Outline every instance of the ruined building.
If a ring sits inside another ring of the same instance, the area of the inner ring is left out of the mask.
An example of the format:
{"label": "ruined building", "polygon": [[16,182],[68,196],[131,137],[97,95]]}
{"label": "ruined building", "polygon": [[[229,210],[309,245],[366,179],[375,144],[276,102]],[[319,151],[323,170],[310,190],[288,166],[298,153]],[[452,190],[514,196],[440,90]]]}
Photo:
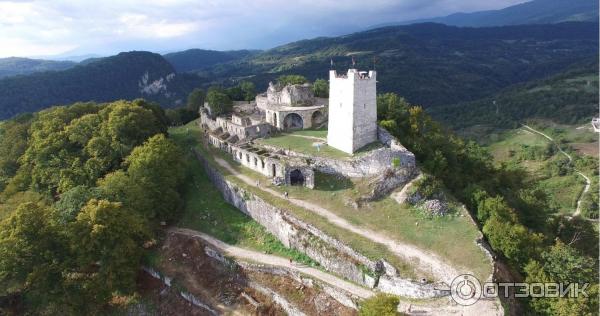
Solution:
{"label": "ruined building", "polygon": [[[314,187],[314,171],[351,177],[367,177],[379,175],[392,165],[392,160],[398,160],[400,168],[414,169],[415,163],[414,156],[387,133],[377,126],[376,91],[376,71],[367,72],[349,69],[345,75],[338,75],[334,70],[330,71],[330,99],[315,98],[310,84],[281,86],[270,83],[266,92],[257,96],[254,102],[239,102],[235,104],[232,113],[213,118],[206,109],[201,110],[200,124],[205,128],[209,143],[231,154],[235,161],[272,179],[276,183],[281,184]],[[328,124],[327,145],[351,155],[368,144],[377,143],[372,149],[358,156],[338,159],[323,157],[313,157],[296,151],[292,148],[278,148],[257,144],[253,140],[268,137],[281,131],[288,132],[299,129],[318,128]]]}

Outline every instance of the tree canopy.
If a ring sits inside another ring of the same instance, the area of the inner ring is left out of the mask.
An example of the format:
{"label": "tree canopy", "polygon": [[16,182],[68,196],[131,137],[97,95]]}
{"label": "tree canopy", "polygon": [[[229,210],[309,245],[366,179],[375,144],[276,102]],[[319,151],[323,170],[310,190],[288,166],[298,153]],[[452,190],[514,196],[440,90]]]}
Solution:
{"label": "tree canopy", "polygon": [[230,98],[227,94],[222,88],[218,87],[212,87],[208,90],[206,99],[211,111],[211,115],[216,116],[226,113],[230,112],[232,108],[233,104],[232,100]]}
{"label": "tree canopy", "polygon": [[[481,226],[484,236],[497,254],[511,266],[522,273],[530,280],[566,280],[573,282],[596,284],[598,273],[597,260],[598,250],[597,235],[587,222],[571,221],[555,215],[545,194],[536,185],[526,181],[526,171],[517,167],[497,166],[492,164],[493,159],[486,150],[473,142],[466,142],[444,129],[418,106],[413,106],[397,95],[389,93],[377,96],[379,124],[387,129],[414,153],[422,168],[439,180],[470,210]],[[585,315],[598,308],[597,286],[593,286],[589,298],[539,298],[524,302],[532,313],[568,315],[569,308],[575,307]]]}
{"label": "tree canopy", "polygon": [[20,293],[29,301],[36,302],[27,307],[31,313],[95,314],[115,295],[131,295],[135,288],[135,280],[144,251],[144,244],[153,238],[152,223],[172,219],[182,205],[179,189],[184,178],[184,164],[179,147],[164,135],[167,128],[163,111],[142,100],[131,101],[121,101],[105,104],[83,103],[51,108],[27,117],[16,118],[0,125],[0,143],[8,145],[0,150],[0,172],[3,190],[0,198],[0,239],[0,294]]}
{"label": "tree canopy", "polygon": [[278,76],[277,82],[282,86],[298,84],[303,84],[308,82],[308,81],[305,76],[299,75],[283,75],[279,77]]}

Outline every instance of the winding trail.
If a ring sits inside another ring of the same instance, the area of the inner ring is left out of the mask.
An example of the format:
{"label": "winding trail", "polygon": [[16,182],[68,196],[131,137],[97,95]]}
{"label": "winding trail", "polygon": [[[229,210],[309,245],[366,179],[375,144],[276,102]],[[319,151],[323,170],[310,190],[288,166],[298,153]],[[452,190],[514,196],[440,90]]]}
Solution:
{"label": "winding trail", "polygon": [[[384,245],[393,253],[397,256],[410,262],[413,261],[419,262],[415,266],[425,274],[430,273],[440,281],[450,285],[453,279],[464,273],[474,274],[469,271],[459,271],[445,262],[445,260],[434,254],[411,245],[394,240],[378,232],[354,225],[330,211],[318,205],[302,200],[291,197],[286,198],[282,193],[266,187],[258,186],[261,190],[279,198],[286,199],[293,204],[308,210],[325,218],[332,224],[337,226],[343,229],[361,236],[373,242]],[[234,168],[226,161],[215,156],[215,161],[233,175],[239,179],[252,186],[256,186],[256,181],[242,174]]]}
{"label": "winding trail", "polygon": [[169,232],[180,234],[194,238],[198,238],[208,243],[227,255],[237,258],[274,266],[281,267],[296,271],[315,278],[326,283],[346,291],[356,296],[364,299],[373,296],[375,293],[371,290],[359,286],[317,269],[296,263],[290,264],[289,259],[273,255],[270,255],[259,252],[227,244],[209,235],[194,230],[182,228],[171,228]]}
{"label": "winding trail", "polygon": [[[572,216],[579,216],[581,212],[581,206],[582,200],[584,196],[589,190],[591,186],[591,181],[588,177],[578,170],[573,167],[573,170],[578,174],[586,180],[586,184],[583,191],[580,195],[577,201],[576,205],[576,209]],[[548,135],[529,126],[524,124],[522,124],[523,127],[546,138],[551,142],[558,148],[559,152],[568,158],[570,164],[572,163],[573,159],[571,155],[566,152],[562,150],[555,140]]]}
{"label": "winding trail", "polygon": [[[314,278],[345,291],[362,299],[368,298],[376,294],[374,291],[354,284],[338,277],[323,271],[296,263],[290,264],[289,259],[227,244],[207,234],[190,229],[173,227],[169,229],[169,233],[181,234],[193,238],[197,238],[213,246],[223,253],[239,260],[245,260],[292,270]],[[431,301],[411,302],[400,299],[400,303],[397,310],[409,315],[470,315],[474,316],[489,315],[495,315],[499,316],[503,315],[503,311],[494,301],[483,299],[472,305],[468,306],[463,306],[455,304],[448,298],[448,300],[440,299]]]}

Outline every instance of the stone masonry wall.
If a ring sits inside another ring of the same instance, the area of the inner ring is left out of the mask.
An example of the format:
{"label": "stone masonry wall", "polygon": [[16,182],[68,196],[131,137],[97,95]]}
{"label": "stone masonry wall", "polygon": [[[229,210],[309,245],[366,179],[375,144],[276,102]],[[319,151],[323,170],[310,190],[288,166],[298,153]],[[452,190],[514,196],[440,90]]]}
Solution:
{"label": "stone masonry wall", "polygon": [[367,153],[346,159],[339,159],[311,156],[282,148],[266,145],[260,145],[267,149],[276,152],[281,152],[288,156],[295,157],[300,157],[306,159],[310,166],[321,172],[329,174],[337,174],[349,177],[369,177],[379,175],[392,166],[394,158],[398,158],[400,162],[399,168],[406,169],[412,173],[412,170],[416,169],[416,163],[414,155],[403,147],[384,147],[373,150]]}
{"label": "stone masonry wall", "polygon": [[[202,163],[211,181],[227,201],[262,225],[287,247],[295,248],[303,252],[316,261],[327,270],[354,282],[370,287],[375,287],[383,291],[407,297],[420,298],[428,298],[448,295],[447,292],[436,290],[432,284],[422,284],[401,278],[396,275],[395,269],[382,260],[376,261],[370,259],[354,250],[340,241],[326,234],[317,228],[297,218],[283,209],[273,206],[252,193],[227,180],[196,151],[196,156]],[[374,278],[365,273],[365,267],[370,271],[381,271],[379,276]]]}

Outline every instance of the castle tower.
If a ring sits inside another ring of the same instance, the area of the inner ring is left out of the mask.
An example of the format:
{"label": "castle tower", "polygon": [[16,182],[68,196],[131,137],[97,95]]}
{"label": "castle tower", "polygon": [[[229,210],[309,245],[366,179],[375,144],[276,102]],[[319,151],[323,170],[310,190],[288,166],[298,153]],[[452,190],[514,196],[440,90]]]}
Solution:
{"label": "castle tower", "polygon": [[328,130],[327,141],[328,145],[350,154],[364,146],[377,140],[377,117],[376,94],[376,71],[365,72],[354,69],[349,69],[346,75],[338,75],[335,70],[330,70],[330,77],[328,125]]}

